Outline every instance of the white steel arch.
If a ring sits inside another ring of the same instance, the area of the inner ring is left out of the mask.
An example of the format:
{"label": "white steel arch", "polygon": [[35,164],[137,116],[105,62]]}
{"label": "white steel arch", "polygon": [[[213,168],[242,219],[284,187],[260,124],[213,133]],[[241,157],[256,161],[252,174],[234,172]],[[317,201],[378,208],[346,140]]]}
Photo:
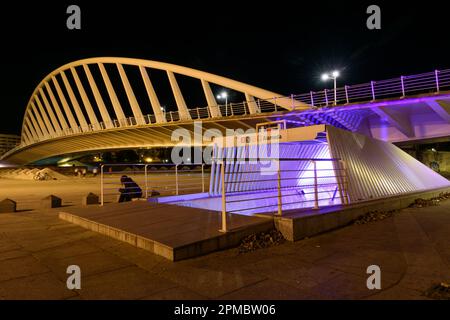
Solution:
{"label": "white steel arch", "polygon": [[[273,104],[275,108],[291,110],[305,110],[311,107],[307,104],[279,94],[237,81],[195,69],[162,62],[130,58],[108,57],[99,57],[75,61],[62,66],[49,74],[37,86],[29,100],[23,121],[21,145],[27,145],[62,136],[122,127],[158,124],[175,121],[189,121],[200,118],[215,118],[226,117],[242,114],[256,114],[261,112],[261,102]],[[152,83],[149,69],[164,70],[168,78],[178,111],[166,113],[162,110],[160,102]],[[176,74],[198,79],[205,96],[208,106],[200,109],[190,109],[186,102],[176,79]],[[153,113],[144,115],[124,66],[133,66],[139,69],[142,83],[145,88]],[[211,83],[243,93],[246,101],[239,105],[219,106],[210,87]],[[126,119],[123,107],[119,101],[116,90],[104,65],[111,65],[117,69],[123,87],[133,116]],[[96,65],[101,73],[102,86],[106,88],[107,94],[102,94],[99,89],[99,79],[95,79],[90,69],[91,65]],[[79,76],[81,69],[88,82],[83,83]],[[108,110],[105,103],[105,99],[111,102],[113,110]],[[71,74],[74,84],[73,86],[67,78],[67,73]],[[92,95],[88,97],[86,83]]]}

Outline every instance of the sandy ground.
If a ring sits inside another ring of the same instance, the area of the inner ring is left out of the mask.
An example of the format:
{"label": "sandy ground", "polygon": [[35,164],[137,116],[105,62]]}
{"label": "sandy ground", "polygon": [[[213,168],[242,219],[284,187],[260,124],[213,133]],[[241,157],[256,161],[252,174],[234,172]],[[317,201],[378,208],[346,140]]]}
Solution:
{"label": "sandy ground", "polygon": [[[101,178],[98,176],[84,178],[70,177],[66,180],[37,181],[31,180],[17,180],[0,178],[0,200],[9,198],[17,202],[17,210],[27,210],[39,208],[41,199],[52,194],[60,197],[63,201],[62,205],[77,205],[81,204],[82,198],[91,192],[100,195],[101,191]],[[148,182],[148,186],[149,190],[157,190],[163,194],[171,195],[175,194],[175,179],[173,174],[165,175],[161,174],[151,176]],[[201,175],[197,174],[181,175],[179,178],[179,193],[202,192]],[[116,201],[119,194],[118,190],[121,186],[119,181],[121,175],[115,175],[105,178],[104,182],[105,202]],[[131,175],[141,187],[144,191],[145,183],[143,176],[133,176]],[[205,175],[205,190],[207,190],[209,183],[209,176]]]}

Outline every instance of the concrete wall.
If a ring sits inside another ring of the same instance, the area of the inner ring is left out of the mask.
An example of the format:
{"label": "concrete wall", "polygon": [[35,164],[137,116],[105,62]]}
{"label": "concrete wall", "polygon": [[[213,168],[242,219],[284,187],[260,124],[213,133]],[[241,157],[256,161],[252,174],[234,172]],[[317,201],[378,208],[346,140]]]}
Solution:
{"label": "concrete wall", "polygon": [[372,211],[377,211],[381,212],[390,210],[394,210],[406,208],[418,198],[422,198],[427,199],[439,196],[440,193],[450,192],[450,187],[432,190],[417,192],[399,196],[395,196],[388,198],[369,201],[341,208],[331,212],[311,215],[303,215],[296,217],[295,211],[289,213],[282,217],[274,217],[275,226],[283,235],[288,241],[296,241],[304,238],[313,236],[345,226],[365,214]]}

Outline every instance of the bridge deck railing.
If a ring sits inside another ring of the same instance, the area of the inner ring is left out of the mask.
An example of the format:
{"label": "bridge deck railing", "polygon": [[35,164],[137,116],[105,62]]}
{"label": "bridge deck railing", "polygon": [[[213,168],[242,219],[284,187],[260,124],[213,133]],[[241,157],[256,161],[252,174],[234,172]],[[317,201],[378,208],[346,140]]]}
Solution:
{"label": "bridge deck railing", "polygon": [[347,85],[337,88],[336,93],[336,102],[334,95],[334,89],[326,89],[319,91],[312,91],[306,94],[295,95],[293,99],[318,107],[334,105],[343,105],[355,102],[373,101],[375,100],[393,97],[405,97],[409,95],[413,95],[423,93],[437,93],[450,87],[450,69],[444,70],[436,70],[432,72],[406,76],[378,81],[372,81],[367,83],[354,85],[351,86]]}

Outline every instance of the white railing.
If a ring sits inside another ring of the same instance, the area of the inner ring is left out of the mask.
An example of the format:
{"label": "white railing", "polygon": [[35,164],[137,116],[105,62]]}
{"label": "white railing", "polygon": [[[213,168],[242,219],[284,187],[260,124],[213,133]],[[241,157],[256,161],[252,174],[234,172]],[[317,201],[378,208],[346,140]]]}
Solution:
{"label": "white railing", "polygon": [[[228,232],[227,223],[227,213],[248,214],[274,214],[280,216],[285,212],[289,210],[309,208],[316,209],[331,205],[345,205],[349,203],[348,191],[348,182],[345,163],[339,159],[300,158],[272,159],[267,158],[247,159],[215,159],[220,171],[220,185],[222,220],[221,232]],[[268,160],[274,162],[276,168],[270,170],[262,169],[257,163]]]}
{"label": "white railing", "polygon": [[[102,205],[106,202],[117,202],[122,194],[127,195],[127,191],[121,193],[118,189],[125,188],[121,182],[121,177],[126,176],[132,179],[135,184],[140,188],[140,194],[138,198],[148,198],[152,197],[176,195],[199,192],[205,192],[208,186],[208,173],[204,164],[174,165],[176,164],[103,164],[100,168],[100,204]],[[131,193],[136,193],[133,189]]]}
{"label": "white railing", "polygon": [[391,79],[378,81],[372,81],[367,83],[354,85],[351,86],[347,85],[337,88],[336,93],[336,101],[334,101],[334,89],[326,89],[319,91],[312,91],[306,94],[295,95],[294,99],[317,107],[335,105],[347,104],[357,102],[371,101],[388,98],[402,98],[411,95],[416,95],[422,93],[438,93],[444,89],[448,90],[450,87],[450,69],[444,70],[436,70],[432,72],[424,73],[415,75],[403,76]]}

